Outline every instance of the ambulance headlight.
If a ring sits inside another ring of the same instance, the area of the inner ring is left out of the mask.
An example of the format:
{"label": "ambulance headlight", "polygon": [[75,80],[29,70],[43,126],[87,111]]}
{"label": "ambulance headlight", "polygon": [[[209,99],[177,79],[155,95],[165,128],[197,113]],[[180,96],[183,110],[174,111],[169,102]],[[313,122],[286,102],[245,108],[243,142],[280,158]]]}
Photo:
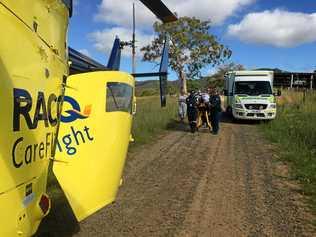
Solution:
{"label": "ambulance headlight", "polygon": [[270,104],[270,108],[275,109],[276,109],[276,104]]}
{"label": "ambulance headlight", "polygon": [[235,108],[239,109],[243,109],[243,108],[242,104],[235,104]]}

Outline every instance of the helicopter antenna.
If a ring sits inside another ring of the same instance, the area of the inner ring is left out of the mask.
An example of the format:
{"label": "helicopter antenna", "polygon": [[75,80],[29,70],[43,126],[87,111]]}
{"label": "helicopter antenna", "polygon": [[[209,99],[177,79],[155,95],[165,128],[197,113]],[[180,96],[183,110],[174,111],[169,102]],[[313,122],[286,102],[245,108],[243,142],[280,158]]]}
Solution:
{"label": "helicopter antenna", "polygon": [[136,27],[135,10],[135,4],[133,1],[133,28],[132,45],[132,73],[135,73],[136,71],[136,48],[135,44],[136,42]]}

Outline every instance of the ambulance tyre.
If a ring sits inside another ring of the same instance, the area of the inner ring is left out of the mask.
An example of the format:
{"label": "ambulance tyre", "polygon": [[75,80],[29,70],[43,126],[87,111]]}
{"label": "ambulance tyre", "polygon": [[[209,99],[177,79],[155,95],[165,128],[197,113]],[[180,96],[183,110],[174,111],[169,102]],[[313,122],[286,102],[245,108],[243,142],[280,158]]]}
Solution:
{"label": "ambulance tyre", "polygon": [[238,123],[239,119],[237,118],[232,115],[231,117],[232,119],[233,124],[234,123]]}

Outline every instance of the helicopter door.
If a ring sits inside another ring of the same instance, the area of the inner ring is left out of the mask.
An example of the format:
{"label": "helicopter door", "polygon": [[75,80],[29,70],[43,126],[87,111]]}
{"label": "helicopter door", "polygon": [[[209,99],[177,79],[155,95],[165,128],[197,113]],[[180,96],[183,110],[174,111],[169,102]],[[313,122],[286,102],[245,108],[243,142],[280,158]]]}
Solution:
{"label": "helicopter door", "polygon": [[131,75],[121,72],[94,72],[90,73],[77,74],[69,77],[67,83],[68,88],[64,100],[55,158],[53,170],[78,220],[80,221],[104,206],[114,201],[120,182],[129,142],[132,122],[132,109],[134,94],[134,79]]}

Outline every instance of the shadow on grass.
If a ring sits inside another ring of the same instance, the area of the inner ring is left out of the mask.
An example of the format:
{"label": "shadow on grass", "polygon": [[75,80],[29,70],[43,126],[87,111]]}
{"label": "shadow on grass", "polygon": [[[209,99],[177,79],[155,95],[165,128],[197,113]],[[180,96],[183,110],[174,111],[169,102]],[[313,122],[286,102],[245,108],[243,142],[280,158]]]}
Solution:
{"label": "shadow on grass", "polygon": [[[220,123],[234,124],[241,125],[256,125],[264,123],[268,123],[268,121],[262,120],[237,120],[232,117],[233,116],[225,112],[222,112],[220,116]],[[182,122],[176,119],[172,119],[167,123],[166,130],[173,131],[179,131],[187,133],[190,133],[190,128],[187,119],[186,120]],[[209,128],[204,128],[203,126],[199,128],[199,132],[205,133],[209,133],[210,132]]]}
{"label": "shadow on grass", "polygon": [[71,236],[80,231],[80,227],[68,202],[56,178],[50,169],[49,175],[48,188],[48,192],[52,200],[52,207],[48,216],[44,218],[40,225],[38,230],[34,237],[66,237]]}
{"label": "shadow on grass", "polygon": [[[264,123],[266,123],[269,121],[261,120],[237,120],[232,117],[233,116],[225,112],[222,112],[220,116],[220,123],[240,124],[243,125],[243,124],[248,125],[256,125]],[[189,132],[190,130],[189,125],[187,119],[183,122],[180,121],[176,119],[171,119],[167,125],[166,128],[167,130],[178,131]],[[201,129],[202,130],[204,130],[203,126]],[[205,130],[207,130],[206,127]]]}
{"label": "shadow on grass", "polygon": [[226,112],[222,112],[220,118],[220,122],[223,123],[237,124],[244,125],[257,125],[263,123],[267,123],[267,121],[263,120],[238,120],[234,119],[232,115]]}
{"label": "shadow on grass", "polygon": [[167,130],[172,131],[176,131],[189,132],[190,130],[189,126],[187,122],[188,121],[184,121],[182,122],[176,119],[172,119],[167,123],[166,128]]}
{"label": "shadow on grass", "polygon": [[[178,131],[186,133],[192,133],[190,132],[190,128],[188,122],[189,121],[182,121],[184,122],[174,119],[173,119],[167,124],[166,129],[170,131]],[[207,127],[206,127],[203,126],[198,129],[197,133],[210,133],[210,129]]]}

